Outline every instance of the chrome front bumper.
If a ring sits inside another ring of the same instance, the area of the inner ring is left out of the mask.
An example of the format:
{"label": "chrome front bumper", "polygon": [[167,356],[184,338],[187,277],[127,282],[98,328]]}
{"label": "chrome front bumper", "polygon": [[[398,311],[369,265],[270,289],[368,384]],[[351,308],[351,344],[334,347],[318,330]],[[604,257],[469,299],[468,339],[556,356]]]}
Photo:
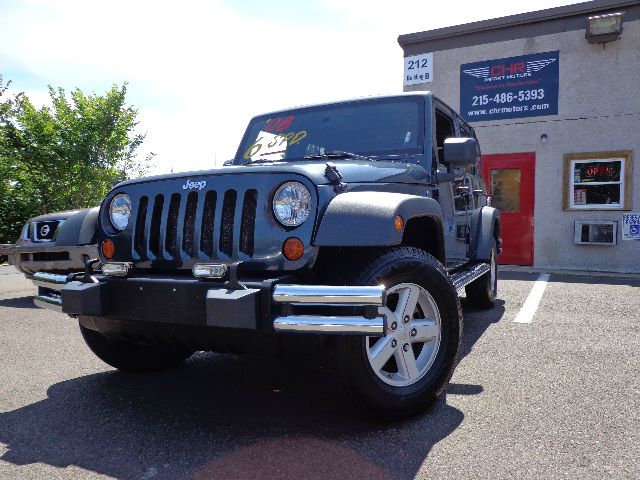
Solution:
{"label": "chrome front bumper", "polygon": [[344,334],[378,336],[384,336],[386,319],[380,312],[386,301],[385,287],[381,286],[328,286],[306,285],[276,285],[273,292],[273,301],[289,305],[314,307],[321,306],[333,307],[340,306],[363,307],[370,307],[378,313],[370,318],[362,316],[336,316],[296,315],[280,316],[275,318],[273,324],[274,330],[278,332],[328,334]]}
{"label": "chrome front bumper", "polygon": [[38,293],[34,298],[35,305],[44,308],[50,309],[55,311],[62,312],[62,307],[61,290],[67,282],[67,277],[64,275],[54,274],[42,272],[39,272],[33,275],[32,281],[38,289]]}
{"label": "chrome front bumper", "polygon": [[63,271],[83,271],[85,261],[90,258],[98,258],[98,252],[97,245],[59,246],[43,242],[41,243],[24,243],[15,245],[10,255],[10,263],[14,265],[16,269],[22,272],[29,278],[38,272]]}
{"label": "chrome front bumper", "polygon": [[[386,317],[381,312],[386,300],[386,294],[384,286],[332,286],[275,284],[271,294],[271,310],[279,311],[296,310],[295,314],[276,314],[272,319],[273,330],[282,333],[299,333],[314,334],[383,336],[386,328]],[[62,312],[62,290],[69,278],[64,275],[39,272],[33,276],[33,283],[39,290],[34,299],[35,304],[40,307]],[[345,309],[364,313],[363,315],[343,314],[329,315],[307,314],[297,314],[309,306],[316,313],[320,307],[335,311],[337,307],[354,307]],[[210,290],[220,291],[220,288]],[[205,318],[208,312],[203,312]]]}

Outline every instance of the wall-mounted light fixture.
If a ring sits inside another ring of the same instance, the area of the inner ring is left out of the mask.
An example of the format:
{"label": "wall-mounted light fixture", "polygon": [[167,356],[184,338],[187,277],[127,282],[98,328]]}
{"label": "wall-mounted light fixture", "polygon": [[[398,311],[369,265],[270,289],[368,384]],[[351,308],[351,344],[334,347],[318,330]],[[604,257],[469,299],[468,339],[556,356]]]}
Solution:
{"label": "wall-mounted light fixture", "polygon": [[541,134],[540,139],[542,143],[547,143],[548,139],[548,135],[546,133],[542,133],[544,134]]}
{"label": "wall-mounted light fixture", "polygon": [[585,37],[590,44],[602,44],[617,40],[620,36],[623,30],[622,26],[623,22],[624,12],[593,16],[587,18],[587,25]]}

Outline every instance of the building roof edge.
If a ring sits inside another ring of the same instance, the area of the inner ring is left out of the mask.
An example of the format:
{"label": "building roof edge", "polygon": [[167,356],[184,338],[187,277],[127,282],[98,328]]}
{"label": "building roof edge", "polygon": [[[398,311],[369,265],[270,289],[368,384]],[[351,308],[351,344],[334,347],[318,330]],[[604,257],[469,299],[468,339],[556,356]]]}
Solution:
{"label": "building roof edge", "polygon": [[573,17],[602,11],[636,6],[640,4],[637,0],[593,0],[574,4],[490,19],[414,33],[400,35],[397,40],[401,47],[412,44],[431,41],[456,36],[463,36],[498,29],[513,27],[569,17]]}

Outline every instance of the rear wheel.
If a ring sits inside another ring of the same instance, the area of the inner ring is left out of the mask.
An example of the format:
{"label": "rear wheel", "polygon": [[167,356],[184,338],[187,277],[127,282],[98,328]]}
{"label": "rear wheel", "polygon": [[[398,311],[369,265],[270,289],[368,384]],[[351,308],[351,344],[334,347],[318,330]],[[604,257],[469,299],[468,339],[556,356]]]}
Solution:
{"label": "rear wheel", "polygon": [[80,331],[87,345],[96,356],[106,363],[120,370],[135,372],[147,372],[164,370],[178,365],[195,353],[191,350],[170,347],[159,347],[136,344],[120,340],[111,339],[94,330],[88,329],[80,324]]}
{"label": "rear wheel", "polygon": [[465,287],[466,298],[469,305],[481,308],[489,308],[493,307],[497,296],[497,279],[498,273],[497,250],[495,240],[492,247],[490,262],[490,271],[485,274],[470,284]]}
{"label": "rear wheel", "polygon": [[384,284],[387,290],[387,300],[383,311],[387,318],[388,329],[383,337],[363,337],[347,336],[330,338],[327,343],[327,361],[332,381],[358,408],[386,416],[402,416],[414,414],[429,407],[446,386],[456,365],[461,333],[461,316],[457,294],[441,264],[426,252],[411,247],[399,247],[377,254],[350,284],[369,285]]}

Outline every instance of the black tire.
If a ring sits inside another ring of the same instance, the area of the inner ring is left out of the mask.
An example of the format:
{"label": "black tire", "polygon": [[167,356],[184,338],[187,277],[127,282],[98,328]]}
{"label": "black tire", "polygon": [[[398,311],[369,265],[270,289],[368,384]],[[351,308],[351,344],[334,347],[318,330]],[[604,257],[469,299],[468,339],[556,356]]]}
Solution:
{"label": "black tire", "polygon": [[493,307],[497,296],[497,280],[498,274],[497,251],[495,240],[492,247],[490,263],[492,271],[488,272],[470,284],[465,287],[466,298],[468,304],[474,307],[487,309]]}
{"label": "black tire", "polygon": [[108,338],[98,332],[80,325],[80,331],[87,345],[96,356],[109,365],[123,371],[134,372],[148,372],[164,370],[177,366],[191,356],[194,352],[190,350],[168,347],[160,347],[141,345]]}
{"label": "black tire", "polygon": [[[379,340],[359,336],[336,336],[327,339],[325,351],[327,370],[334,385],[360,410],[378,417],[400,417],[412,415],[425,410],[432,405],[448,384],[457,363],[462,331],[462,317],[457,293],[441,263],[424,251],[409,247],[396,247],[379,251],[365,258],[359,274],[352,275],[350,285],[372,285],[383,284],[390,290],[403,284],[417,285],[429,294],[437,307],[440,319],[440,337],[438,347],[433,349],[430,366],[426,365],[424,373],[411,384],[398,386],[392,385],[380,378],[381,369],[376,373],[369,360],[368,353],[371,343]],[[396,331],[380,340],[395,338]],[[407,346],[412,339],[407,339]],[[398,355],[397,349],[393,355]]]}

